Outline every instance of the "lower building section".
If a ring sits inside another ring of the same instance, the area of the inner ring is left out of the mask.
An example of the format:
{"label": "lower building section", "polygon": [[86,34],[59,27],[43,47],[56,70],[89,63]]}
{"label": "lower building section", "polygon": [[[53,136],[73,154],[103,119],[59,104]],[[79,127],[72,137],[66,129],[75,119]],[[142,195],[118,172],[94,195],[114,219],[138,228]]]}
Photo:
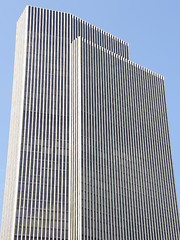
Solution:
{"label": "lower building section", "polygon": [[179,220],[172,163],[165,97],[164,81],[162,77],[147,70],[93,43],[79,37],[72,44],[72,71],[71,86],[72,106],[71,131],[73,140],[72,145],[72,185],[74,182],[73,195],[71,200],[72,210],[71,226],[70,231],[72,231],[71,239],[154,239],[161,240],[179,239]]}

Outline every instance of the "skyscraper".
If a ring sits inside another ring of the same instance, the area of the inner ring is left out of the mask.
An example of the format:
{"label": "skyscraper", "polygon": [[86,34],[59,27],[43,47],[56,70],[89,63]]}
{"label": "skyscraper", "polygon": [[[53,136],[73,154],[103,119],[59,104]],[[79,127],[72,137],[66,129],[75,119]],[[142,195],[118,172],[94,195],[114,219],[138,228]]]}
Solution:
{"label": "skyscraper", "polygon": [[128,44],[70,14],[31,7],[26,7],[17,24],[15,62],[10,130],[6,179],[1,234],[1,239],[121,239],[168,239],[178,240],[180,235],[180,227],[173,169],[163,77],[144,68],[130,61]]}

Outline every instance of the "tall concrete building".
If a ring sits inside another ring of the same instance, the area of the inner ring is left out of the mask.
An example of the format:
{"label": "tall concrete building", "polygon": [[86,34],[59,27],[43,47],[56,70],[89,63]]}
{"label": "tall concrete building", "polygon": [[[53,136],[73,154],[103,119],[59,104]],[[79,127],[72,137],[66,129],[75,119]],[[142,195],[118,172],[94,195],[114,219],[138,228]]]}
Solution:
{"label": "tall concrete building", "polygon": [[180,240],[180,226],[172,159],[165,94],[164,79],[163,77],[130,61],[128,44],[70,14],[31,7],[26,7],[17,24],[15,61],[9,145],[1,233],[1,240],[21,239],[60,239],[83,240],[87,239],[102,240],[123,240],[127,239],[140,240]]}

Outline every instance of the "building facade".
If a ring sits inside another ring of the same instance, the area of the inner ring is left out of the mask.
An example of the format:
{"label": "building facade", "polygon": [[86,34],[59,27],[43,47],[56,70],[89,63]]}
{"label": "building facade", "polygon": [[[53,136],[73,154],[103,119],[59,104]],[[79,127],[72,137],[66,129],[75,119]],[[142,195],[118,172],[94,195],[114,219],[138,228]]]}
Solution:
{"label": "building facade", "polygon": [[164,78],[130,61],[128,44],[70,14],[32,7],[26,7],[17,24],[15,62],[9,143],[6,178],[1,233],[1,239],[108,239],[163,239],[180,239],[180,226],[169,134],[164,82]]}

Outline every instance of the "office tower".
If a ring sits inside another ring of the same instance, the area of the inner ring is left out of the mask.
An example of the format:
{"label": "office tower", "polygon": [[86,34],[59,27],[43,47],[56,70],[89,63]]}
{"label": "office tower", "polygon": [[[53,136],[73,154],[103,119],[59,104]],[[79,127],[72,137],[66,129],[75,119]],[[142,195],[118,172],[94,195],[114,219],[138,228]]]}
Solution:
{"label": "office tower", "polygon": [[70,14],[31,7],[26,7],[17,24],[15,62],[10,130],[6,180],[1,233],[1,239],[106,239],[145,239],[160,240],[179,239],[180,229],[178,210],[168,125],[164,83],[163,77],[144,68],[130,61],[128,44]]}

